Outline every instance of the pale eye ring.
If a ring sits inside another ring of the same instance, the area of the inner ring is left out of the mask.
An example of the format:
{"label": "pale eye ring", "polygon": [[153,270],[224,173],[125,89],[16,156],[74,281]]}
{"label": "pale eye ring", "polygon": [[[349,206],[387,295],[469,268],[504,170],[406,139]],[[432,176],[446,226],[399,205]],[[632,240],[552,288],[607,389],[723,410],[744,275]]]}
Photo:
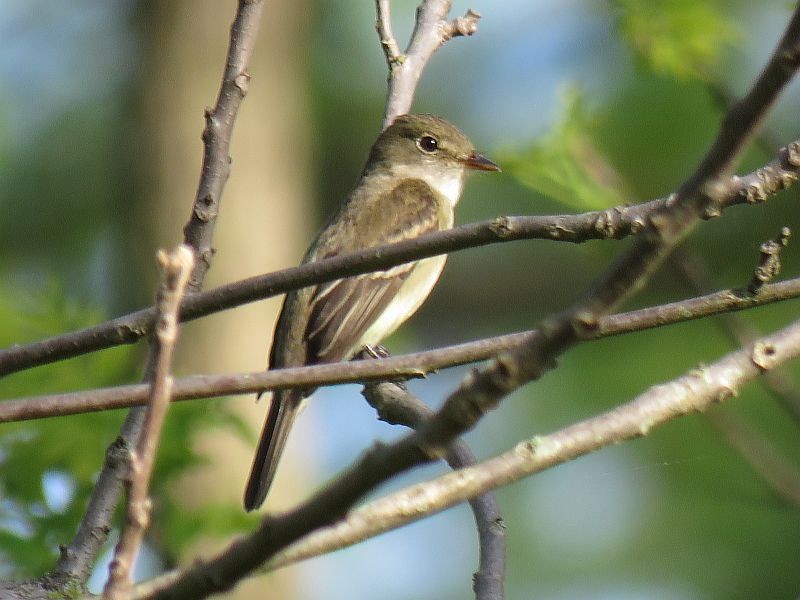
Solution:
{"label": "pale eye ring", "polygon": [[439,148],[439,143],[437,139],[429,135],[425,135],[417,139],[416,142],[417,147],[422,151],[429,154],[433,154],[437,152]]}

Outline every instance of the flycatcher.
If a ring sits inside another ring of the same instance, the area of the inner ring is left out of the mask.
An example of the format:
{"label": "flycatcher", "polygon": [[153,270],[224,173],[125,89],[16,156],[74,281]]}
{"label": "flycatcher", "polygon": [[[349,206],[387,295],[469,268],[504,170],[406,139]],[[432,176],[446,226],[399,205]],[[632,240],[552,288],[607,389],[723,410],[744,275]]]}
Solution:
{"label": "flycatcher", "polygon": [[[460,198],[466,173],[470,170],[499,171],[499,167],[476,151],[468,138],[448,121],[432,115],[406,115],[398,117],[378,138],[372,148],[357,185],[315,240],[302,261],[307,263],[370,247],[417,237],[422,234],[452,228],[454,220],[454,208]],[[269,360],[269,369],[333,362],[350,359],[365,346],[378,344],[418,309],[440,276],[447,257],[443,255],[424,259],[385,270],[342,279],[290,292],[286,296],[276,328]],[[264,502],[290,429],[302,402],[314,389],[274,391],[244,496],[244,508],[250,512]]]}

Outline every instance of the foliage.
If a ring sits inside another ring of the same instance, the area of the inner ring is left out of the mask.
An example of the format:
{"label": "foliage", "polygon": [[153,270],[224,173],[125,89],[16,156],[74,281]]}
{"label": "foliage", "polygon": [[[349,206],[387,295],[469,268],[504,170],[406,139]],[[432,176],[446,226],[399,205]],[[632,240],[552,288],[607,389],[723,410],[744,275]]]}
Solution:
{"label": "foliage", "polygon": [[[123,411],[111,411],[4,425],[0,432],[0,491],[0,547],[7,569],[18,575],[36,575],[51,567],[59,546],[70,540],[82,515],[107,446],[117,434],[124,415]],[[185,406],[174,407],[165,426],[152,486],[159,507],[154,524],[155,531],[165,528],[170,532],[161,541],[173,552],[202,531],[195,525],[201,520],[212,521],[208,514],[194,514],[161,492],[173,478],[199,463],[200,459],[192,450],[192,437],[205,427],[230,427],[241,434],[243,424],[221,405],[209,403],[204,411]],[[0,348],[23,340],[43,338],[55,332],[80,328],[105,320],[100,311],[76,305],[54,282],[39,293],[27,292],[21,286],[0,288]],[[54,390],[87,389],[108,386],[135,379],[138,354],[125,347],[80,357],[16,375],[3,382],[3,394],[14,397]],[[230,518],[223,523],[216,517],[220,534],[241,528],[241,523]]]}
{"label": "foliage", "polygon": [[722,0],[664,0],[656,3],[646,0],[616,0],[619,8],[618,24],[622,35],[654,72],[682,79],[697,79],[704,80],[712,76],[719,64],[722,51],[741,38],[739,30],[730,17],[730,3]]}
{"label": "foliage", "polygon": [[613,168],[597,148],[591,139],[594,123],[583,97],[575,88],[564,93],[563,113],[547,133],[534,140],[527,148],[518,153],[506,151],[501,157],[500,161],[506,171],[524,185],[576,211],[601,210],[621,203],[624,196],[621,183]]}

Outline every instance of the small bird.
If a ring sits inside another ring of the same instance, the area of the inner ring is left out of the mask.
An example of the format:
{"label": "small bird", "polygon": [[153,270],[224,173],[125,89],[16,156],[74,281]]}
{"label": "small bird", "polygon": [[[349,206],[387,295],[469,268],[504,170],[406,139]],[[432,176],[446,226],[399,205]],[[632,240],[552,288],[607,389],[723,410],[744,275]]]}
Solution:
{"label": "small bird", "polygon": [[[425,233],[452,228],[454,220],[454,208],[460,198],[466,173],[471,170],[500,171],[499,167],[475,150],[470,140],[452,124],[436,115],[408,115],[399,116],[378,138],[372,148],[357,185],[313,242],[303,260],[303,264],[378,245],[410,239]],[[269,369],[299,366],[348,360],[364,348],[379,343],[415,312],[427,297],[442,272],[447,256],[441,255],[393,267],[386,270],[336,280],[287,293],[277,324],[269,360]],[[271,484],[290,429],[304,399],[314,391],[293,389],[274,392],[244,495],[244,507],[249,512],[263,503]]]}

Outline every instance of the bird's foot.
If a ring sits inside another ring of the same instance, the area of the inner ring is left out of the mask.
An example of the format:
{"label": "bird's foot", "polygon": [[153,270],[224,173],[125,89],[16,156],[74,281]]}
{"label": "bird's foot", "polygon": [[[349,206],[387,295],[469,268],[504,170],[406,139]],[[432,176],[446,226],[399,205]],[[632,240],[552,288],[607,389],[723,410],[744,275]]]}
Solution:
{"label": "bird's foot", "polygon": [[376,359],[387,358],[391,356],[390,352],[383,346],[378,344],[373,345],[367,344],[357,356],[360,359]]}

